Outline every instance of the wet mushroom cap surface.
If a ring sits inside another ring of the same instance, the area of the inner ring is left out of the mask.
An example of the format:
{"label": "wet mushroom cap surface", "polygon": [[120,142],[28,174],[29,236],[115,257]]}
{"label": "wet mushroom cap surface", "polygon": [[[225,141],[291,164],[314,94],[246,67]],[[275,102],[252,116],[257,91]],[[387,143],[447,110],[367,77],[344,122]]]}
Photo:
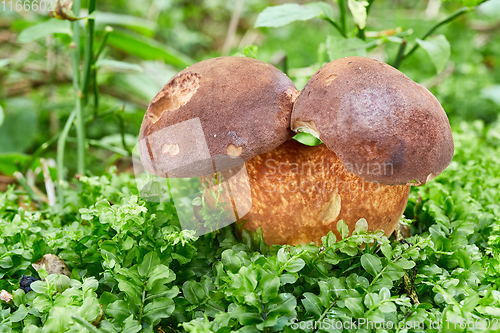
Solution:
{"label": "wet mushroom cap surface", "polygon": [[292,130],[308,132],[316,136],[338,156],[347,170],[368,181],[376,181],[386,185],[423,184],[440,174],[451,162],[454,150],[452,134],[447,115],[436,98],[423,86],[414,82],[398,70],[384,63],[364,57],[348,57],[329,62],[313,75],[297,99],[292,112]]}
{"label": "wet mushroom cap surface", "polygon": [[[203,61],[189,67],[179,73],[169,81],[153,100],[149,106],[142,123],[139,137],[141,161],[147,171],[156,175],[166,177],[194,177],[213,173],[212,160],[215,156],[232,156],[247,161],[255,156],[270,151],[294,135],[290,128],[291,109],[295,100],[299,93],[289,78],[279,70],[271,65],[251,58],[241,57],[221,57]],[[221,166],[217,172],[225,168]]]}
{"label": "wet mushroom cap surface", "polygon": [[[340,240],[340,235],[336,229],[337,223],[341,219],[345,221],[351,233],[355,228],[356,222],[361,218],[366,218],[370,232],[381,229],[389,236],[397,226],[406,206],[411,186],[407,185],[390,186],[366,181],[347,171],[337,156],[323,144],[313,147],[306,146],[294,140],[289,140],[270,152],[260,155],[245,163],[251,190],[251,207],[248,213],[239,219],[244,223],[243,228],[254,231],[262,227],[265,244],[287,244],[291,245],[315,243],[320,246],[321,238],[331,230]],[[236,196],[235,201],[239,200]]]}

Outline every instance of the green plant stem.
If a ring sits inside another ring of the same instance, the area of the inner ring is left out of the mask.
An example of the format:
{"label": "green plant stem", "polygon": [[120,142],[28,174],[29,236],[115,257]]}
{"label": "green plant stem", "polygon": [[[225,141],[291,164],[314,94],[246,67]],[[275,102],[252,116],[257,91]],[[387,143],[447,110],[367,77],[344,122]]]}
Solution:
{"label": "green plant stem", "polygon": [[125,123],[121,114],[117,113],[116,116],[117,116],[120,128],[121,139],[122,143],[123,149],[128,152],[127,156],[132,156],[132,152],[131,151],[128,147],[126,143],[125,134]]}
{"label": "green plant stem", "polygon": [[77,97],[76,104],[76,112],[77,134],[78,141],[77,144],[77,173],[84,174],[85,170],[85,155],[86,141],[85,128],[83,119],[84,115],[83,116],[82,99]]}
{"label": "green plant stem", "polygon": [[48,148],[54,143],[56,142],[59,137],[61,133],[62,132],[58,132],[58,133],[38,147],[36,151],[30,156],[30,158],[24,167],[22,171],[24,173],[26,173],[38,156]]}
{"label": "green plant stem", "polygon": [[288,58],[286,54],[285,55],[282,60],[281,63],[282,63],[283,71],[287,76],[288,74]]}
{"label": "green plant stem", "polygon": [[71,113],[71,114],[66,123],[63,130],[60,134],[58,141],[57,158],[57,189],[58,199],[59,203],[62,207],[64,203],[63,197],[62,186],[64,179],[64,155],[65,145],[69,131],[74,120],[76,115],[76,110]]}
{"label": "green plant stem", "polygon": [[[83,174],[85,169],[85,133],[83,121],[82,94],[80,83],[80,30],[79,21],[74,22],[72,22],[73,38],[71,46],[72,71],[73,75],[73,85],[76,93],[75,102],[75,106],[77,122],[77,136],[79,139],[79,143],[77,147],[77,172]],[[79,16],[80,6],[81,5],[80,0],[75,0],[73,3],[73,11],[75,16]],[[58,175],[63,173],[63,156],[58,159],[58,169]],[[62,170],[59,170],[60,166]],[[57,179],[60,181],[63,179]]]}
{"label": "green plant stem", "polygon": [[359,26],[358,29],[357,37],[361,39],[362,40],[366,40],[365,31],[365,29],[359,29]]}
{"label": "green plant stem", "polygon": [[[366,39],[365,32],[366,27],[362,29],[358,29],[358,33],[357,35],[359,39],[365,40]],[[374,0],[368,0],[368,6],[366,7],[366,11],[367,17],[369,16],[369,12]]]}
{"label": "green plant stem", "polygon": [[345,38],[347,38],[347,36],[340,26],[339,27],[338,23],[327,17],[323,18],[328,22],[335,28],[338,30],[341,35]]}
{"label": "green plant stem", "polygon": [[[422,240],[421,240],[417,243],[410,246],[390,262],[393,264],[400,259],[404,257],[402,256],[411,249],[415,248],[419,248],[421,244],[426,242],[427,241],[432,237],[430,236],[428,236],[428,237]],[[375,283],[380,277],[387,268],[390,265],[387,265],[375,276],[370,284],[370,286],[374,285]]]}
{"label": "green plant stem", "polygon": [[[129,152],[119,147],[117,147],[103,143],[97,140],[89,139],[87,141],[89,145],[109,150],[109,151],[125,156],[129,156]],[[72,137],[68,137],[66,141],[69,142],[78,142],[77,138]]]}
{"label": "green plant stem", "polygon": [[[329,307],[325,309],[318,320],[318,322],[322,322],[326,316],[330,311],[333,306],[339,299],[339,297],[337,297],[330,303]],[[314,331],[315,333],[321,328],[319,328]]]}
{"label": "green plant stem", "polygon": [[[387,300],[382,300],[375,306],[369,309],[368,311],[364,313],[364,316],[367,318],[371,313],[379,308],[379,306],[383,304],[388,302],[392,302],[394,300],[392,299],[385,299]],[[372,301],[373,304],[373,299],[371,299]]]}
{"label": "green plant stem", "polygon": [[[38,156],[39,156],[47,149],[58,140],[62,132],[63,131],[60,131],[51,138],[38,147],[36,151],[32,154],[29,160],[24,167],[22,171],[24,175],[27,171],[32,165]],[[114,109],[110,109],[97,115],[97,118],[103,118],[111,114],[115,113]],[[87,116],[85,120],[86,124],[91,122],[91,121],[95,120],[95,118],[88,116]]]}
{"label": "green plant stem", "polygon": [[[450,22],[464,14],[465,14],[472,10],[472,8],[466,7],[462,7],[451,14],[447,17],[437,23],[428,30],[426,34],[425,34],[419,39],[424,40],[428,37],[436,30],[440,27]],[[401,59],[403,60],[408,57],[412,54],[418,49],[419,45],[417,42],[408,53],[404,55],[405,56]]]}
{"label": "green plant stem", "polygon": [[98,115],[99,99],[99,90],[97,84],[97,71],[95,68],[95,66],[92,66],[92,75],[93,89],[94,103],[94,107],[93,118],[96,119],[97,119]]}
{"label": "green plant stem", "polygon": [[107,26],[105,29],[104,35],[102,40],[99,46],[98,50],[95,55],[95,58],[93,59],[97,60],[102,53],[107,42],[107,40],[110,34],[111,33],[113,32],[113,28],[111,26]]}
{"label": "green plant stem", "polygon": [[34,201],[38,201],[40,200],[39,196],[35,193],[33,189],[27,182],[23,174],[17,171],[13,173],[18,182],[25,190],[29,197]]}
{"label": "green plant stem", "polygon": [[375,0],[368,0],[368,4],[369,3],[367,7],[366,6],[366,11],[368,17],[369,15],[369,13],[372,5],[374,1]]}
{"label": "green plant stem", "polygon": [[91,14],[96,10],[96,4],[97,0],[90,0],[89,3],[88,13],[89,17],[87,21],[85,32],[85,41],[86,43],[84,53],[84,68],[83,75],[84,73],[82,84],[81,86],[83,98],[85,101],[84,105],[88,99],[88,95],[92,73],[92,69],[94,62],[93,50],[94,30],[95,22],[94,18],[91,18]]}
{"label": "green plant stem", "polygon": [[403,39],[400,45],[400,47],[396,58],[393,64],[393,67],[397,69],[400,65],[402,60],[403,60],[404,54],[407,44],[406,40],[404,39]]}
{"label": "green plant stem", "polygon": [[93,333],[97,333],[102,332],[84,319],[78,316],[74,315],[71,315],[72,319],[82,326],[88,330]]}
{"label": "green plant stem", "polygon": [[[77,172],[84,175],[85,169],[86,135],[85,130],[84,113],[84,109],[87,105],[88,101],[89,90],[92,73],[92,69],[94,61],[93,51],[94,29],[94,18],[89,17],[86,24],[85,35],[84,63],[83,72],[83,78],[80,87],[79,99],[76,101],[77,107]],[[88,11],[89,16],[96,10],[96,0],[90,0]]]}
{"label": "green plant stem", "polygon": [[337,0],[338,5],[340,10],[340,26],[342,30],[342,35],[347,38],[347,30],[346,11],[346,5],[345,0]]}
{"label": "green plant stem", "polygon": [[367,49],[380,45],[383,43],[383,40],[379,39],[376,39],[372,41],[365,44],[364,48]]}
{"label": "green plant stem", "polygon": [[99,46],[97,51],[94,56],[93,63],[91,71],[93,85],[94,105],[94,119],[96,119],[98,115],[97,116],[99,104],[99,90],[97,84],[97,70],[94,65],[102,53],[107,42],[109,36],[112,31],[113,33],[113,28],[109,26],[108,25],[105,29],[104,35]]}
{"label": "green plant stem", "polygon": [[146,294],[145,285],[143,287],[142,298],[141,305],[138,318],[139,322],[141,322],[142,321],[144,305],[145,303]]}
{"label": "green plant stem", "polygon": [[[80,30],[79,21],[75,21],[70,24],[72,24],[72,33],[73,35],[70,52],[72,64],[72,72],[73,76],[72,80],[74,89],[77,94],[79,89],[80,75]],[[80,2],[81,1],[77,0],[73,2],[73,10],[76,16],[79,14],[80,6]]]}

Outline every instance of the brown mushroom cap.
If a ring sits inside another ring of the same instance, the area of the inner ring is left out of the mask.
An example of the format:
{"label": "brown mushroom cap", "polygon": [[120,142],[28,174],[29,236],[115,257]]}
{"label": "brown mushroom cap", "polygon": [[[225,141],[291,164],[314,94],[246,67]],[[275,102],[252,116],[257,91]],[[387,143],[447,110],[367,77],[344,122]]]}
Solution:
{"label": "brown mushroom cap", "polygon": [[454,148],[451,130],[447,116],[437,99],[424,87],[416,83],[396,69],[384,63],[364,57],[347,57],[328,63],[311,77],[295,103],[292,114],[292,130],[310,132],[325,143],[327,147],[336,153],[347,170],[368,181],[375,181],[389,185],[421,185],[432,179],[442,172],[452,160]]}
{"label": "brown mushroom cap", "polygon": [[[291,80],[283,73],[271,65],[254,59],[242,57],[221,57],[203,61],[187,68],[170,80],[149,105],[142,123],[139,137],[141,160],[146,170],[158,176],[179,177],[194,177],[210,174],[214,172],[212,159],[216,156],[237,156],[244,161],[248,161],[255,156],[267,152],[280,145],[295,134],[290,130],[291,109],[298,93]],[[221,166],[218,171],[225,169]]]}
{"label": "brown mushroom cap", "polygon": [[[394,231],[403,213],[407,203],[411,186],[404,185],[396,186],[383,185],[366,181],[349,172],[347,172],[337,156],[323,144],[313,147],[305,146],[294,140],[289,140],[272,151],[255,157],[250,161],[245,163],[251,190],[252,203],[249,212],[239,219],[245,223],[243,229],[255,230],[262,226],[264,240],[268,245],[277,244],[307,244],[312,241],[319,245],[322,237],[332,230],[341,239],[336,227],[339,220],[344,220],[352,233],[359,218],[366,218],[370,231],[382,229],[388,236]],[[235,197],[236,204],[239,199]]]}

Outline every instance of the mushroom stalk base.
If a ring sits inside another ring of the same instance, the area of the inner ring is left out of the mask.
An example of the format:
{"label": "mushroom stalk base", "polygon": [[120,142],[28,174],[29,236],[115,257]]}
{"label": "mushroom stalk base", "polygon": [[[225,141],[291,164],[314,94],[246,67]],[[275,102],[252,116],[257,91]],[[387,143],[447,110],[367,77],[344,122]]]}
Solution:
{"label": "mushroom stalk base", "polygon": [[336,226],[339,220],[345,220],[351,234],[359,218],[366,218],[370,231],[382,229],[388,237],[397,226],[406,206],[409,196],[410,186],[405,185],[389,186],[366,181],[347,171],[335,154],[322,144],[315,147],[305,146],[294,140],[290,140],[272,151],[255,157],[246,164],[251,190],[252,206],[249,212],[239,220],[244,223],[243,228],[254,231],[262,227],[265,244],[286,244],[293,245],[313,243],[321,244],[321,238],[331,230],[340,239]]}

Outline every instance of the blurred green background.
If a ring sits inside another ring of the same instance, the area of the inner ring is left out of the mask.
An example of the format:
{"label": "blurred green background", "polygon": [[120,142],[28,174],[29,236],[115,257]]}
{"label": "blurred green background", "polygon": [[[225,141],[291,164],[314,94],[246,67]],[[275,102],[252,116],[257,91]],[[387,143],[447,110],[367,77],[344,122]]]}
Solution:
{"label": "blurred green background", "polygon": [[[187,65],[209,58],[225,55],[245,54],[270,63],[287,72],[300,90],[309,78],[323,63],[328,62],[326,39],[336,40],[342,37],[328,22],[317,18],[307,21],[298,21],[279,28],[253,28],[257,17],[266,7],[286,3],[284,1],[250,0],[202,0],[190,1],[168,0],[98,0],[95,49],[102,42],[106,25],[113,28],[99,61],[97,74],[99,105],[91,104],[85,111],[88,117],[87,132],[89,145],[88,164],[89,173],[98,174],[111,165],[116,163],[121,170],[130,169],[130,158],[126,154],[135,145],[143,115],[150,101],[168,80]],[[14,171],[22,169],[35,153],[50,159],[56,157],[56,145],[50,139],[60,132],[74,106],[75,95],[71,80],[69,21],[60,21],[42,29],[39,23],[56,21],[43,12],[10,10],[9,5],[0,3],[0,178],[0,182],[9,183]],[[451,55],[443,70],[438,73],[427,53],[421,47],[398,68],[411,78],[429,88],[441,102],[454,128],[464,121],[479,119],[486,123],[495,122],[500,111],[500,0],[489,0],[475,10],[440,28],[436,33],[445,35],[451,46]],[[463,5],[456,1],[378,0],[373,3],[367,25],[367,43],[380,31],[400,28],[410,43],[424,34],[430,26]],[[392,64],[398,51],[399,44],[388,42],[368,49],[367,55]],[[75,130],[71,129],[65,159],[69,175],[75,172]],[[334,17],[339,14],[336,2],[326,1]],[[350,15],[347,22],[350,29],[355,27]],[[48,146],[44,152],[40,148],[45,142]],[[302,5],[311,1],[292,1]],[[87,8],[87,1],[82,1],[82,8]]]}

